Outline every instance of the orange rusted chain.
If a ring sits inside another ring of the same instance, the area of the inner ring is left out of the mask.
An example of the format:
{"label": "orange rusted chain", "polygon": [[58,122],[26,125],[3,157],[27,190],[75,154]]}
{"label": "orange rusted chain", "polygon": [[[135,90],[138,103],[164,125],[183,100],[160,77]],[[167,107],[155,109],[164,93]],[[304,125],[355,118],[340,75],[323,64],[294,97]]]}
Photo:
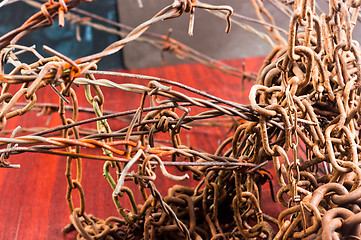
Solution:
{"label": "orange rusted chain", "polygon": [[[206,5],[196,0],[177,0],[150,20],[136,28],[124,38],[97,54],[74,60],[48,47],[43,48],[54,56],[45,59],[33,49],[11,44],[1,50],[0,79],[2,86],[0,97],[0,127],[4,128],[7,119],[25,114],[36,106],[38,90],[50,84],[59,98],[57,109],[63,125],[24,136],[15,136],[16,129],[10,138],[0,138],[1,167],[10,167],[10,155],[24,153],[41,153],[66,156],[67,201],[71,216],[71,224],[66,230],[73,228],[78,231],[78,238],[91,239],[109,238],[118,239],[159,239],[165,237],[180,239],[310,239],[355,238],[361,235],[360,222],[361,171],[358,157],[361,151],[359,130],[361,102],[359,87],[361,79],[361,63],[358,43],[351,38],[360,3],[335,0],[329,1],[329,13],[316,14],[314,0],[298,0],[293,2],[287,45],[273,26],[272,18],[261,2],[252,0],[258,16],[264,23],[264,16],[271,22],[266,26],[274,40],[279,43],[266,59],[249,94],[250,105],[245,106],[169,80],[142,75],[97,71],[96,64],[101,58],[118,51],[126,44],[142,35],[151,24],[186,13],[190,14],[190,33],[193,27],[195,7],[232,12],[230,7]],[[81,181],[84,158],[104,161],[103,174],[113,192],[112,199],[120,217],[103,220],[88,215]],[[228,116],[235,119],[234,127],[213,154],[186,146],[180,133],[204,119],[216,120],[220,116]],[[142,95],[138,109],[108,114],[104,109],[103,86]],[[275,220],[264,211],[261,198],[264,183],[272,184],[272,177],[276,178],[280,188],[276,195],[278,203],[285,208]],[[43,19],[43,24],[49,24],[56,15],[62,16],[73,5],[68,1],[63,0],[58,2],[50,1],[42,7],[42,12],[26,24]],[[90,107],[82,109],[94,113],[97,117],[79,121],[79,101],[73,87],[74,83],[83,88]],[[168,196],[161,196],[154,181],[157,176],[155,170],[158,166],[165,177],[178,183],[169,189]],[[119,84],[94,75],[146,79],[147,85],[127,83]],[[16,56],[16,49],[31,52],[40,59],[32,64],[21,63]],[[116,117],[127,117],[126,126],[115,131],[107,120]],[[189,174],[199,183],[196,187],[181,186],[182,182]],[[81,125],[96,121],[97,128],[81,132]],[[186,173],[174,176],[167,171],[171,165]],[[271,160],[275,169],[275,176],[271,175],[264,167]],[[80,205],[75,207],[72,196],[76,191],[80,199]],[[11,64],[14,68],[9,74],[4,73],[4,64]],[[124,198],[130,202],[131,210],[122,206]],[[134,191],[140,191],[141,202],[135,200]],[[129,180],[137,185],[136,189],[127,188]],[[18,90],[14,93],[8,90],[16,83]],[[193,114],[191,108],[201,109],[200,113]],[[168,138],[160,143],[159,133]],[[23,98],[27,101],[19,107],[18,101]],[[89,154],[87,149],[99,150]],[[64,106],[68,100],[72,107]],[[172,90],[171,85],[181,90]],[[17,37],[8,41],[17,41]]]}

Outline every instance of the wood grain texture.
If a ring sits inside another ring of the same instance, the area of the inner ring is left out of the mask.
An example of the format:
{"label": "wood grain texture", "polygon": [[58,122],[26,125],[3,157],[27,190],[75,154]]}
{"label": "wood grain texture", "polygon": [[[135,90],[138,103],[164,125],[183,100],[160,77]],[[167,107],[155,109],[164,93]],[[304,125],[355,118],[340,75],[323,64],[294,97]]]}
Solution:
{"label": "wood grain texture", "polygon": [[[65,158],[40,154],[20,154],[11,156],[9,160],[13,164],[17,163],[21,164],[21,169],[6,169],[0,168],[0,239],[75,239],[76,233],[63,234],[62,229],[69,221],[69,211],[65,199],[66,185],[65,174]],[[226,75],[217,70],[207,68],[199,64],[185,64],[181,65],[128,71],[137,73],[160,77],[180,82],[222,98],[241,103],[248,103],[248,92],[252,83],[246,81],[243,86],[239,78]],[[107,182],[102,176],[102,168],[103,162],[83,159],[83,177],[82,184],[85,190],[86,204],[86,212],[101,218],[105,218],[109,216],[118,216],[111,198],[111,190]],[[135,109],[139,106],[140,96],[111,89],[102,88],[105,96],[105,110],[120,111]],[[183,141],[213,153],[224,134],[221,129],[210,132],[207,128],[200,128],[194,133],[187,135]],[[43,127],[50,117],[49,126],[62,125],[57,114],[38,116],[38,112],[31,112],[21,117],[10,119],[7,124],[6,129],[10,130],[20,125],[24,128],[29,127]],[[234,66],[240,66],[245,60],[247,70],[256,72],[262,63],[262,58],[251,58],[244,60],[232,60],[227,62]],[[54,103],[58,102],[57,96],[52,92],[46,89],[38,92],[38,103],[45,103],[49,102]],[[83,87],[75,87],[81,107],[91,107],[85,99]],[[128,82],[147,84],[147,81],[121,78],[109,77],[113,82],[122,83]],[[160,176],[157,181],[161,182],[161,193],[166,194],[168,188],[172,183]],[[80,120],[94,116],[94,114],[80,114]],[[113,130],[118,128],[119,123],[115,121],[110,124]],[[267,185],[263,194],[269,199],[269,189]],[[95,128],[95,123],[88,125]],[[77,192],[72,197],[77,198]],[[185,184],[192,184],[190,181]]]}

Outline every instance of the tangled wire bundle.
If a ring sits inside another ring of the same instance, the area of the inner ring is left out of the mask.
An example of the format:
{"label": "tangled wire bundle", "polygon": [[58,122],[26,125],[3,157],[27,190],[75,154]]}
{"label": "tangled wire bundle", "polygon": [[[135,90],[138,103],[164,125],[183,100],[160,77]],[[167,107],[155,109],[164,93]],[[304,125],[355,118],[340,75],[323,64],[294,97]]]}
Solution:
{"label": "tangled wire bundle", "polygon": [[[361,66],[358,42],[352,40],[352,32],[357,20],[360,2],[330,0],[328,13],[316,14],[314,0],[294,0],[287,45],[274,27],[266,26],[278,44],[264,61],[249,95],[250,105],[243,105],[221,99],[173,81],[153,77],[96,71],[96,64],[101,58],[118,51],[127,43],[134,40],[144,33],[150,25],[165,19],[176,17],[186,12],[191,14],[191,27],[195,8],[228,11],[227,31],[229,31],[232,8],[225,6],[213,6],[194,0],[177,0],[150,20],[137,27],[124,38],[99,53],[74,61],[48,47],[43,47],[54,57],[44,58],[32,48],[16,45],[16,41],[28,32],[52,23],[55,17],[64,18],[64,13],[82,1],[63,0],[58,2],[50,1],[41,6],[41,11],[28,20],[23,26],[0,38],[1,56],[1,80],[2,84],[0,117],[1,129],[5,127],[7,119],[25,114],[37,104],[36,92],[43,87],[51,86],[60,98],[58,109],[63,126],[15,138],[16,129],[10,138],[0,138],[1,145],[7,145],[1,152],[0,163],[2,167],[16,167],[5,160],[12,154],[35,152],[67,156],[66,176],[68,185],[66,196],[71,214],[71,223],[64,231],[78,230],[78,239],[334,239],[361,239],[361,171],[358,160],[361,149],[359,131],[361,120],[360,92]],[[119,216],[103,220],[85,213],[84,192],[81,183],[82,166],[81,157],[104,160],[104,175],[113,191],[112,197]],[[182,144],[180,132],[201,119],[214,119],[220,116],[229,116],[246,120],[236,126],[234,133],[220,144],[214,154],[198,151]],[[103,105],[105,100],[100,87],[109,87],[142,95],[139,109],[104,116]],[[272,160],[279,186],[277,201],[285,207],[276,220],[261,209],[260,200],[261,186],[272,178],[262,167]],[[155,168],[159,168],[164,176],[179,182],[191,176],[199,182],[196,187],[175,185],[169,189],[168,196],[162,196],[155,183]],[[78,121],[79,107],[73,84],[83,85],[87,100],[92,105],[96,118]],[[135,84],[120,84],[95,77],[108,74],[141,78],[150,80],[147,86]],[[13,51],[17,49],[31,51],[40,59],[31,65],[20,62]],[[129,126],[113,132],[107,119],[132,115]],[[97,121],[97,133],[91,132],[82,138],[79,125]],[[132,190],[126,186],[130,180],[138,186],[143,202],[137,204]],[[156,144],[157,132],[169,133],[170,146]],[[179,176],[168,173],[166,166],[176,166],[186,174]],[[79,191],[80,207],[75,207],[71,196],[73,191]],[[267,13],[260,1],[252,0],[262,20],[261,13]],[[87,154],[83,149],[103,149],[103,155]],[[67,98],[71,100],[71,118],[65,114]],[[4,74],[4,65],[10,63],[15,67],[10,73]],[[129,198],[131,209],[124,209],[121,199]],[[9,92],[10,85],[22,84],[15,94]],[[175,86],[200,97],[192,97],[169,86]],[[15,108],[22,97],[28,102],[21,109]],[[201,112],[190,117],[190,108],[200,108]],[[77,175],[72,174],[72,161],[76,161]],[[63,131],[61,136],[48,137],[44,135]],[[149,97],[151,106],[145,107]]]}

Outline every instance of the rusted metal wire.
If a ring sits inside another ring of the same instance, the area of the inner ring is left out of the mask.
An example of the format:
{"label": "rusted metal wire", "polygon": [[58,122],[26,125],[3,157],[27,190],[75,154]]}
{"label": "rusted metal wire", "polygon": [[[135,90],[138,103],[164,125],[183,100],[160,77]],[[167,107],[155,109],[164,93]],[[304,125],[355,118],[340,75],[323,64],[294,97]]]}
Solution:
{"label": "rusted metal wire", "polygon": [[[162,51],[161,53],[168,51],[181,59],[187,59],[199,62],[209,67],[215,68],[232,75],[239,76],[249,79],[256,79],[254,73],[242,71],[240,69],[231,66],[219,60],[210,57],[197,51],[167,35],[163,35],[147,31],[142,34],[144,35],[133,40],[147,43]],[[132,27],[113,21],[78,8],[74,8],[65,15],[65,19],[71,23],[69,24],[76,24],[76,28],[78,32],[79,25],[83,25],[90,26],[95,29],[109,33],[118,35],[122,37],[126,37],[128,33],[134,30]],[[41,4],[32,0],[24,0],[27,4],[40,8]],[[93,19],[100,21],[115,27],[117,28],[114,28],[107,27],[101,24],[92,22]],[[87,17],[82,17],[76,14],[83,15]],[[121,27],[121,30],[116,29]]]}
{"label": "rusted metal wire", "polygon": [[[127,43],[141,36],[149,26],[165,19],[177,17],[184,13],[190,13],[190,33],[194,24],[194,8],[205,8],[213,11],[228,10],[227,32],[230,25],[229,18],[232,8],[225,6],[213,6],[194,0],[178,0],[158,13],[155,17],[134,29],[125,37],[99,53],[73,60],[48,47],[43,48],[54,57],[44,58],[34,48],[15,45],[16,41],[29,31],[51,24],[55,17],[64,18],[63,13],[81,2],[63,0],[58,2],[50,1],[41,6],[41,10],[21,27],[0,38],[1,57],[0,76],[2,87],[0,98],[0,130],[4,129],[7,119],[20,116],[37,107],[37,91],[50,85],[59,98],[59,104],[48,111],[58,111],[63,125],[18,137],[19,129],[14,130],[9,138],[0,138],[0,167],[18,167],[7,160],[12,154],[29,153],[42,153],[66,156],[67,203],[71,214],[71,224],[64,228],[65,232],[76,230],[80,239],[358,239],[361,235],[360,222],[361,172],[359,160],[360,150],[360,95],[361,67],[359,45],[351,36],[358,17],[359,2],[333,0],[329,2],[329,12],[318,15],[315,10],[315,0],[297,0],[288,4],[293,6],[287,43],[274,26],[273,19],[260,1],[251,0],[261,23],[268,22],[265,27],[277,45],[266,58],[249,95],[250,106],[228,101],[170,80],[141,75],[98,71],[95,65],[101,58],[118,51]],[[104,160],[103,173],[113,191],[112,199],[119,215],[103,220],[87,214],[82,179],[82,159]],[[217,120],[220,116],[240,119],[231,133],[212,154],[183,145],[180,133],[198,121],[206,119]],[[105,87],[142,95],[139,108],[122,112],[110,113],[104,110],[105,99],[101,89]],[[272,175],[263,167],[272,161],[279,188],[276,194],[277,202],[285,208],[275,219],[262,209],[261,198],[263,185],[272,182]],[[178,183],[169,189],[167,196],[162,196],[154,181],[157,175],[156,168],[166,177]],[[106,79],[106,75],[142,79],[149,84],[116,83]],[[19,62],[16,50],[32,52],[39,60],[30,64]],[[81,108],[73,84],[80,85],[91,108]],[[127,116],[126,127],[113,131],[109,119]],[[161,145],[156,142],[159,132],[168,133],[168,144]],[[182,186],[182,180],[190,176],[198,182],[196,187]],[[79,121],[80,111],[94,112],[97,117]],[[97,127],[86,132],[80,126],[95,121]],[[185,174],[175,175],[168,172],[169,166],[175,166]],[[75,205],[71,196],[76,192],[79,196],[79,206]],[[286,2],[272,1],[287,12]],[[3,72],[6,64],[14,66],[10,73]],[[139,189],[131,189],[126,186],[131,180]],[[133,191],[140,191],[141,200],[135,199]],[[122,206],[125,200],[130,202],[130,210]],[[15,92],[10,91],[10,86],[19,86]],[[87,149],[97,149],[97,153],[88,153]],[[192,116],[190,109],[200,110]],[[65,105],[67,100],[71,107]]]}

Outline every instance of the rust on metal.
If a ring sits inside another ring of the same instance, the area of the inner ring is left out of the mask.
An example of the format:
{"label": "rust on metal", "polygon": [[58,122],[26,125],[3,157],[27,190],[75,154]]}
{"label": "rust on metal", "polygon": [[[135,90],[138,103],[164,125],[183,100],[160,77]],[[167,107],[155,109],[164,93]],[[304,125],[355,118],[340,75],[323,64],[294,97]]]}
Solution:
{"label": "rust on metal", "polygon": [[[66,199],[70,213],[70,224],[63,229],[65,233],[76,229],[79,239],[311,239],[359,239],[361,235],[361,213],[360,202],[361,192],[360,145],[361,101],[360,94],[361,72],[359,43],[351,38],[358,16],[360,1],[329,1],[329,12],[317,14],[315,0],[271,1],[291,16],[287,39],[282,36],[271,15],[260,0],[250,0],[258,18],[257,23],[263,24],[270,37],[265,39],[275,46],[265,60],[249,93],[250,106],[225,100],[174,81],[144,75],[99,71],[96,64],[102,58],[119,51],[127,44],[142,37],[150,26],[164,20],[190,14],[189,34],[193,33],[195,8],[201,8],[220,13],[227,21],[226,32],[230,31],[232,8],[228,6],[214,6],[195,0],[176,0],[157,14],[99,53],[73,60],[49,47],[43,47],[52,57],[44,58],[33,48],[15,44],[21,37],[37,29],[52,25],[56,17],[62,27],[67,19],[75,24],[89,24],[90,18],[81,19],[69,12],[83,0],[50,0],[43,4],[28,0],[29,4],[40,7],[40,11],[31,17],[20,27],[0,37],[0,79],[1,85],[0,106],[0,130],[4,129],[8,119],[21,116],[34,109],[49,114],[57,111],[63,125],[49,129],[37,130],[31,134],[15,136],[22,129],[16,128],[9,137],[0,137],[0,168],[19,168],[9,162],[10,155],[30,152],[65,156],[67,186]],[[103,219],[88,214],[82,180],[84,158],[104,161],[103,174],[113,192],[111,198],[119,215]],[[231,135],[221,143],[214,154],[194,149],[182,143],[181,132],[204,120],[218,121],[219,117],[241,119],[231,129]],[[252,79],[256,75],[239,71],[205,57],[167,36],[158,37],[153,43],[180,56],[186,56],[231,74]],[[119,112],[107,112],[104,108],[105,98],[101,89],[106,87],[141,95],[140,108]],[[274,198],[285,208],[275,220],[262,209],[261,196],[263,185],[272,182],[273,176],[280,186]],[[51,87],[59,98],[59,105],[37,103],[38,89]],[[155,183],[157,167],[165,177],[175,182],[166,196],[162,196]],[[106,79],[107,75],[143,79],[147,84],[119,84]],[[20,50],[32,53],[39,60],[29,64],[21,62],[16,56]],[[83,89],[90,108],[80,108],[74,84]],[[108,119],[126,117],[127,127],[113,131]],[[159,132],[167,133],[169,145],[156,144]],[[182,181],[191,176],[197,183],[196,187],[183,186]],[[79,121],[81,111],[94,113],[95,117]],[[276,177],[269,173],[264,167],[270,161],[273,165]],[[85,131],[81,126],[91,122],[96,122],[96,128]],[[177,167],[184,174],[175,175],[168,172],[169,167]],[[79,194],[79,205],[74,204],[73,194]],[[141,201],[135,199],[134,191],[140,191]],[[4,72],[5,64],[13,67],[9,73]],[[131,209],[122,207],[125,200],[129,201]],[[132,189],[127,186],[131,180],[138,188]],[[193,108],[200,109],[200,113],[190,114]],[[101,151],[88,153],[89,148]],[[145,107],[145,101],[150,101],[150,107]],[[9,88],[18,88],[14,93]]]}

